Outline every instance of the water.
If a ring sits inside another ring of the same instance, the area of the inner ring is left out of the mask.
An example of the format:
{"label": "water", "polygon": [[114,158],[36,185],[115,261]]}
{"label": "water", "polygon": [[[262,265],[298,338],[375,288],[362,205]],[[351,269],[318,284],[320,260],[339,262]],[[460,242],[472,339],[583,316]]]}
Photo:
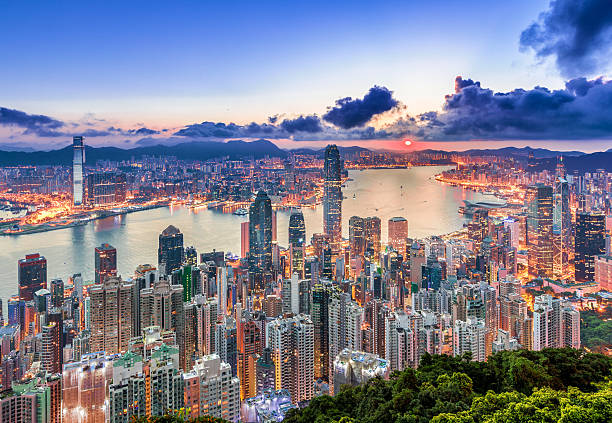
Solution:
{"label": "water", "polygon": [[[132,275],[137,265],[146,263],[157,264],[158,234],[170,224],[177,226],[183,233],[185,246],[194,245],[199,252],[218,250],[240,253],[240,224],[248,218],[203,209],[196,212],[186,207],[166,207],[98,220],[82,226],[26,235],[0,237],[0,297],[4,302],[17,292],[17,261],[27,254],[37,252],[46,257],[48,264],[48,279],[61,278],[65,281],[74,273],[82,273],[86,280],[93,280],[94,248],[103,243],[109,243],[117,248],[119,273],[127,277]],[[348,238],[348,219],[352,216],[379,216],[381,220],[383,243],[387,238],[387,219],[398,215],[407,218],[409,225],[409,236],[417,238],[435,234],[444,234],[460,229],[466,219],[456,211],[464,199],[479,201],[483,199],[483,195],[437,182],[433,179],[434,175],[449,167],[435,166],[404,169],[349,171],[350,179],[343,190],[343,235]],[[304,213],[308,240],[313,232],[322,232],[322,205],[315,209],[305,208]],[[280,246],[287,246],[289,212],[277,212],[277,233]]]}

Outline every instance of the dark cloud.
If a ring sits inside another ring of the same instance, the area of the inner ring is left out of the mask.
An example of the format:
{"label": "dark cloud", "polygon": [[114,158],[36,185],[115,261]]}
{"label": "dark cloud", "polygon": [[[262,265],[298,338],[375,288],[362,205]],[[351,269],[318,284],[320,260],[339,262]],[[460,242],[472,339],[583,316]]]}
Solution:
{"label": "dark cloud", "polygon": [[281,122],[280,127],[289,133],[292,134],[299,132],[315,133],[323,131],[320,118],[315,115],[309,115],[307,116],[300,116],[294,119],[286,119]]}
{"label": "dark cloud", "polygon": [[497,92],[481,87],[479,83],[457,77],[455,86],[459,87],[457,92],[447,96],[441,112],[429,112],[413,118],[404,118],[386,128],[389,133],[413,135],[423,139],[445,141],[479,139],[588,139],[612,137],[612,81],[594,80],[579,78],[568,81],[565,89],[553,90],[543,87],[536,87],[530,90],[518,89],[508,92]]}
{"label": "dark cloud", "polygon": [[40,136],[46,136],[53,137],[63,135],[58,129],[64,127],[65,123],[63,122],[44,115],[34,115],[28,114],[22,111],[0,107],[0,125],[7,126],[13,126],[25,129],[24,134],[34,134]]}
{"label": "dark cloud", "polygon": [[161,133],[159,131],[144,127],[142,127],[138,129],[132,129],[127,131],[129,134],[141,136],[153,135]]}
{"label": "dark cloud", "polygon": [[281,129],[275,125],[266,123],[260,124],[253,122],[247,125],[238,125],[234,123],[227,124],[220,122],[217,123],[206,121],[201,123],[188,125],[178,131],[173,135],[195,138],[209,138],[216,139],[239,138],[256,138],[260,137],[277,138],[286,138],[287,134]]}
{"label": "dark cloud", "polygon": [[362,99],[353,99],[350,97],[343,98],[336,101],[336,106],[330,109],[323,117],[324,120],[337,126],[343,129],[348,129],[363,126],[371,120],[374,116],[392,109],[400,103],[392,97],[392,92],[384,87],[374,86],[369,91]]}
{"label": "dark cloud", "polygon": [[578,76],[591,75],[602,71],[609,63],[609,58],[612,51],[612,0],[556,0],[550,2],[549,9],[539,15],[539,19],[522,32],[520,39],[520,46],[524,49],[532,49],[539,58],[553,57],[562,75],[569,78]]}

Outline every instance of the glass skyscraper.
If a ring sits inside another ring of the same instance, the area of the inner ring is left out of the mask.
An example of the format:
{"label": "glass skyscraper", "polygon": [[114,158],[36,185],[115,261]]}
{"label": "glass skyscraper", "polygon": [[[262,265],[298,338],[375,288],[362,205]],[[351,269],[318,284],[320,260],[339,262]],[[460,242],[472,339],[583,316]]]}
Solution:
{"label": "glass skyscraper", "polygon": [[553,187],[542,184],[536,184],[528,187],[526,194],[525,200],[527,211],[527,234],[528,256],[528,270],[529,274],[535,277],[553,277]]}
{"label": "glass skyscraper", "polygon": [[83,136],[73,136],[73,168],[72,172],[73,186],[73,206],[80,206],[83,204],[84,196],[84,170],[85,158]]}
{"label": "glass skyscraper", "polygon": [[338,149],[336,145],[328,145],[325,150],[324,171],[324,181],[323,214],[324,233],[330,237],[330,243],[334,251],[338,251],[342,236],[342,210],[341,171],[342,166]]}
{"label": "glass skyscraper", "polygon": [[254,274],[261,274],[270,270],[272,266],[272,210],[271,201],[265,191],[259,191],[254,202],[251,205],[249,211],[249,270]]}
{"label": "glass skyscraper", "polygon": [[576,215],[575,257],[575,280],[580,282],[593,281],[595,274],[595,258],[596,256],[605,254],[605,237],[606,233],[605,216],[602,212],[578,212]]}
{"label": "glass skyscraper", "polygon": [[305,230],[305,225],[303,213],[299,210],[294,210],[290,216],[288,234],[288,238],[291,256],[291,273],[297,272],[302,278],[304,269],[304,248],[306,235]]}
{"label": "glass skyscraper", "polygon": [[170,275],[175,270],[179,269],[182,265],[184,253],[183,244],[183,235],[178,228],[170,225],[159,235],[158,263],[161,274]]}

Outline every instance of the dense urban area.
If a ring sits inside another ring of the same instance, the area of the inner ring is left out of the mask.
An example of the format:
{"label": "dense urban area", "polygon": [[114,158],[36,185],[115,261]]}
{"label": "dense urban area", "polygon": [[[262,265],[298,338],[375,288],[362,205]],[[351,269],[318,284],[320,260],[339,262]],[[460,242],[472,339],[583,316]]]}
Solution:
{"label": "dense urban area", "polygon": [[[199,160],[160,154],[86,161],[84,137],[76,136],[71,147],[72,164],[6,165],[0,169],[0,237],[26,237],[38,232],[62,230],[112,216],[175,205],[249,217],[235,230],[241,234],[240,255],[217,250],[201,251],[184,243],[182,229],[171,224],[160,233],[156,257],[149,263],[134,263],[133,274],[118,274],[117,256],[129,253],[105,243],[82,253],[93,257],[95,275],[92,281],[78,273],[48,281],[47,260],[36,248],[16,263],[1,263],[19,268],[14,297],[4,299],[8,314],[0,319],[1,388],[0,415],[5,422],[122,422],[167,415],[191,418],[209,416],[234,422],[393,421],[475,422],[513,402],[522,410],[562,400],[580,416],[587,402],[597,409],[611,393],[610,385],[598,385],[612,370],[612,173],[607,169],[569,169],[564,156],[553,154],[544,159],[514,152],[447,153],[432,151],[395,153],[329,146],[323,151],[298,150],[278,156],[264,154],[236,157],[225,155]],[[466,201],[456,212],[465,215],[466,225],[456,232],[411,238],[410,222],[401,215],[382,222],[379,216],[346,216],[341,208],[349,169],[402,168],[448,164],[435,182],[487,194],[492,201]],[[323,205],[323,225],[307,240],[303,209]],[[277,231],[276,216],[279,211],[290,212],[288,234]],[[388,240],[382,240],[381,226],[387,226]],[[342,223],[348,221],[348,234],[342,232]]]}

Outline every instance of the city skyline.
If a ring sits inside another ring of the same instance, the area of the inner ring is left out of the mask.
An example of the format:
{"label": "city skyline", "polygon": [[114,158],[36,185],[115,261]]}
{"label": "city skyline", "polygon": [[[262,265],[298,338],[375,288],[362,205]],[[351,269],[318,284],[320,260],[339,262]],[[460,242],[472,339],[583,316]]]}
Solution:
{"label": "city skyline", "polygon": [[[612,121],[600,110],[611,97],[608,25],[605,1],[522,1],[486,9],[480,0],[460,5],[447,1],[414,4],[390,1],[375,6],[365,2],[312,4],[303,8],[272,1],[263,4],[208,2],[183,2],[171,10],[161,2],[142,9],[140,4],[91,8],[69,3],[59,6],[39,2],[35,13],[26,12],[21,4],[8,4],[1,22],[10,56],[17,60],[5,70],[4,103],[0,105],[0,147],[11,149],[50,149],[65,146],[73,135],[85,136],[91,145],[133,146],[194,141],[267,138],[284,148],[323,145],[328,141],[381,149],[405,150],[404,139],[413,141],[412,149],[436,148],[465,150],[471,146],[537,145],[562,150],[606,151],[612,136]],[[70,22],[87,21],[89,29],[71,38]],[[21,24],[25,23],[48,31],[44,39]],[[464,25],[461,31],[454,31],[457,22],[479,21],[480,25]],[[569,115],[575,117],[572,127],[560,126]],[[232,26],[222,24],[229,15]],[[366,18],[375,13],[377,20]]]}

